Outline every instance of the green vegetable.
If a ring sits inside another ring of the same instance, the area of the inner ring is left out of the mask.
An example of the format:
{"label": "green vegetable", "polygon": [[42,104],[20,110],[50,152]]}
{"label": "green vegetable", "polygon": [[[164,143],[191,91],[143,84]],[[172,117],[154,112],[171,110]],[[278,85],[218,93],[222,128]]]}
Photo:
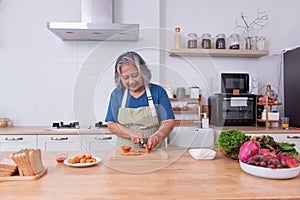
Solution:
{"label": "green vegetable", "polygon": [[281,152],[279,153],[285,153],[290,155],[294,157],[296,157],[298,154],[297,150],[293,147],[295,147],[295,144],[293,143],[283,142],[279,142],[277,143],[281,149]]}
{"label": "green vegetable", "polygon": [[250,136],[247,136],[240,131],[236,130],[227,130],[229,131],[225,131],[221,132],[216,142],[216,147],[220,148],[224,154],[228,157],[232,159],[238,160],[239,150],[243,143],[247,141],[249,141]]}

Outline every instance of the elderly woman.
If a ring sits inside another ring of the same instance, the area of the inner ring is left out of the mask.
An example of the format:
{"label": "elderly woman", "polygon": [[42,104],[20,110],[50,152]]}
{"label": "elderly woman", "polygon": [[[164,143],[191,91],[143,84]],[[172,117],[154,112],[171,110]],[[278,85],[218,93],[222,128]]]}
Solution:
{"label": "elderly woman", "polygon": [[170,133],[175,125],[174,116],[170,102],[166,92],[161,86],[151,83],[150,82],[152,75],[145,62],[141,56],[135,52],[126,52],[117,59],[115,66],[115,82],[117,87],[112,92],[105,121],[107,122],[109,130],[117,135],[117,146],[119,147],[123,146],[142,147],[142,143],[148,145],[148,148],[161,147],[165,145],[165,139]]}

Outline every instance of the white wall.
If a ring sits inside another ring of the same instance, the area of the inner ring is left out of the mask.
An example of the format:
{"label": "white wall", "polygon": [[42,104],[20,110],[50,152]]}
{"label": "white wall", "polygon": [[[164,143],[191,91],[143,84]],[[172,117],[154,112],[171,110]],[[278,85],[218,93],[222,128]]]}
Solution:
{"label": "white wall", "polygon": [[[242,11],[253,18],[258,9],[267,12],[270,18],[269,23],[260,33],[268,37],[270,50],[275,53],[287,47],[294,46],[299,44],[298,36],[300,32],[298,10],[300,3],[296,0],[283,1],[277,0],[247,1],[230,0],[226,1],[180,0],[116,0],[116,21],[123,23],[138,23],[142,29],[139,42],[135,43],[69,41],[63,43],[46,28],[46,23],[53,21],[81,21],[81,0],[46,0],[42,1],[34,0],[0,0],[0,82],[1,86],[0,105],[0,117],[8,117],[14,121],[15,125],[49,125],[54,121],[62,121],[67,122],[75,120],[86,123],[92,123],[98,120],[104,121],[109,95],[114,86],[113,79],[113,66],[115,58],[122,52],[126,50],[138,50],[150,65],[153,73],[153,81],[175,88],[181,86],[199,85],[206,97],[217,89],[218,85],[212,78],[221,71],[249,71],[257,74],[261,85],[268,83],[278,85],[280,74],[280,55],[268,56],[258,59],[222,58],[195,58],[184,60],[168,56],[168,50],[173,46],[173,29],[178,26],[182,28],[184,34],[191,32],[201,33],[208,32],[214,36],[221,31],[227,35],[235,31],[235,20]],[[163,28],[160,33],[158,27]]]}
{"label": "white wall", "polygon": [[[268,14],[269,20],[268,24],[259,32],[260,35],[267,36],[267,49],[270,49],[271,55],[263,57],[259,59],[246,58],[202,58],[186,57],[187,61],[184,61],[180,58],[167,56],[162,58],[162,64],[169,67],[162,69],[162,77],[161,82],[165,83],[172,81],[173,90],[180,86],[185,86],[187,90],[191,85],[198,85],[202,88],[202,92],[206,99],[211,93],[220,92],[220,82],[219,78],[220,72],[227,71],[251,72],[257,75],[260,88],[267,84],[282,87],[280,83],[281,71],[281,57],[279,52],[288,47],[299,45],[300,41],[298,36],[300,32],[300,27],[296,25],[300,20],[297,9],[300,7],[300,2],[296,0],[287,1],[273,0],[262,0],[244,1],[234,0],[224,1],[214,0],[210,1],[196,0],[188,0],[184,1],[178,0],[166,0],[162,1],[161,8],[165,11],[161,13],[161,26],[170,32],[167,36],[163,36],[162,44],[162,48],[168,49],[173,46],[173,35],[175,27],[180,27],[185,37],[190,32],[195,32],[200,36],[204,33],[209,33],[214,37],[219,33],[225,33],[228,38],[231,33],[240,33],[240,30],[236,28],[236,19],[240,18],[240,13],[243,12],[251,22],[256,16],[258,11],[264,11]],[[197,74],[203,75],[204,79],[191,78]],[[186,40],[183,44],[186,48]],[[207,103],[205,98],[204,103]]]}

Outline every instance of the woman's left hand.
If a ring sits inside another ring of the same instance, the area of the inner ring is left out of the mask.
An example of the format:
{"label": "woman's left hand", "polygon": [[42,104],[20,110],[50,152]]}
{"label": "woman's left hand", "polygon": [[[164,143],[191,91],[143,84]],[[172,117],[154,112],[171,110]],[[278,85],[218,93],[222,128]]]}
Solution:
{"label": "woman's left hand", "polygon": [[150,149],[154,148],[155,147],[160,144],[162,140],[161,136],[157,133],[156,133],[152,135],[148,138],[148,140],[147,144]]}

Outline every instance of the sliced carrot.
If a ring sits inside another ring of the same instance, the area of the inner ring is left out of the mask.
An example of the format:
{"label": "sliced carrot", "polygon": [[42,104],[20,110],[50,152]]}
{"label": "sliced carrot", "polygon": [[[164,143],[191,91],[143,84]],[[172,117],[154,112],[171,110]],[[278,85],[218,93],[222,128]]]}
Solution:
{"label": "sliced carrot", "polygon": [[145,154],[145,152],[141,151],[131,151],[133,152],[123,153],[120,155],[124,156],[139,156]]}
{"label": "sliced carrot", "polygon": [[146,149],[146,153],[150,153],[151,149],[151,147],[150,149],[146,143],[145,147]]}

